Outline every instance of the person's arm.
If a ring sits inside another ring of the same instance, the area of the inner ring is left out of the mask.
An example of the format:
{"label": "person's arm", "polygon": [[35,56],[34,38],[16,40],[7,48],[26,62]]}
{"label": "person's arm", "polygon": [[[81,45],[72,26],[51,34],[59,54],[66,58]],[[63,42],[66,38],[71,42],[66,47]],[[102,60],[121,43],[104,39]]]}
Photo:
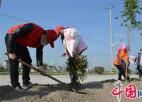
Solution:
{"label": "person's arm", "polygon": [[63,45],[64,51],[62,55],[62,56],[66,56],[66,51],[65,44],[64,40],[65,41],[63,34],[61,36],[61,40]]}
{"label": "person's arm", "polygon": [[42,66],[43,64],[43,46],[41,47],[36,49],[36,54],[37,66]]}
{"label": "person's arm", "polygon": [[142,54],[138,53],[137,62],[138,65],[140,65],[140,61],[141,55]]}
{"label": "person's arm", "polygon": [[26,24],[22,27],[13,32],[13,34],[7,35],[6,40],[8,49],[8,53],[15,53],[15,49],[16,45],[15,47],[16,43],[16,39],[18,38],[21,38],[27,35],[34,29],[32,24],[31,23],[27,23],[29,24]]}

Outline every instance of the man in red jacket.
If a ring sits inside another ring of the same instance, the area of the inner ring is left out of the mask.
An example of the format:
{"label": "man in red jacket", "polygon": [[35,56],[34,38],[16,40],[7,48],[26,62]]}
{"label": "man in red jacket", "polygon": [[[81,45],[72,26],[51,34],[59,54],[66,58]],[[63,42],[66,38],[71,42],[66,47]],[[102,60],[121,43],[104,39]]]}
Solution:
{"label": "man in red jacket", "polygon": [[[39,67],[43,65],[43,47],[49,43],[52,48],[54,48],[54,42],[58,37],[57,33],[53,30],[45,30],[41,27],[33,23],[25,23],[27,24],[22,24],[14,26],[10,29],[8,31],[5,37],[6,46],[8,54],[10,67],[10,75],[11,83],[12,87],[18,90],[22,90],[22,87],[20,86],[19,79],[19,75],[18,68],[19,62],[16,60],[14,59],[19,58],[29,64],[33,63],[31,58],[27,47],[37,48],[36,49],[36,54],[37,66],[39,66]],[[30,72],[30,68],[27,68],[29,67],[23,65],[23,71],[22,76],[23,82],[23,86],[28,86],[30,83],[31,85],[30,80],[29,74]]]}

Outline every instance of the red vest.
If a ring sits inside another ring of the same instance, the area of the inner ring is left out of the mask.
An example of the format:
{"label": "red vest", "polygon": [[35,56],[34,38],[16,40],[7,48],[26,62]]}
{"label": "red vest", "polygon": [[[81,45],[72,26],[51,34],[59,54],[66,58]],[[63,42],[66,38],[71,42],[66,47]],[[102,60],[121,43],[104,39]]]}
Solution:
{"label": "red vest", "polygon": [[[35,24],[33,24],[34,29],[33,30],[32,32],[31,32],[27,35],[21,38],[17,38],[16,41],[16,42],[25,47],[29,46],[30,47],[37,48],[41,46],[40,41],[41,36],[43,31],[44,31],[43,28],[42,28],[39,26]],[[14,31],[24,26],[26,24],[20,24],[22,25],[17,25],[8,30],[8,33],[9,35],[13,34]]]}

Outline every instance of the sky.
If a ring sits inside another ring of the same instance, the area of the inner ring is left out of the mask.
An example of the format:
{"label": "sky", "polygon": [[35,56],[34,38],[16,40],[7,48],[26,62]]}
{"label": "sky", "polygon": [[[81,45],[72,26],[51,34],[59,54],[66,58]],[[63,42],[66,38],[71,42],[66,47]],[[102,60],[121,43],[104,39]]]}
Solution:
{"label": "sky", "polygon": [[[113,6],[112,11],[112,26],[113,42],[115,45],[113,48],[113,53],[115,57],[117,49],[122,43],[128,44],[127,43],[127,28],[121,26],[122,21],[121,14],[120,12],[123,11],[123,0],[2,0],[2,3],[0,9],[0,39],[1,43],[0,48],[0,60],[2,61],[6,59],[7,57],[3,54],[6,52],[4,38],[6,33],[8,29],[14,25],[20,24],[28,22],[33,22],[39,25],[45,29],[54,29],[57,25],[61,25],[65,27],[75,27],[78,31],[86,43],[88,47],[88,49],[82,54],[87,55],[87,56],[89,64],[87,67],[92,68],[96,66],[102,66],[109,70],[110,68],[111,70],[111,62],[110,43],[109,20],[109,11],[105,8],[108,8],[110,3]],[[44,57],[43,62],[52,65],[61,65],[61,66],[66,64],[67,57],[62,57],[61,55],[63,52],[63,46],[60,39],[58,39],[55,43],[55,47],[54,49],[49,46],[49,45],[44,48]],[[131,54],[136,55],[141,47],[142,37],[139,33],[141,32],[134,29],[131,33],[131,44],[130,42],[131,48]],[[34,65],[36,62],[35,53],[35,49],[31,48],[29,48],[32,60]],[[142,21],[142,15],[138,15],[138,19]],[[142,0],[140,0],[140,5],[142,5]],[[115,17],[119,17],[116,20]]]}

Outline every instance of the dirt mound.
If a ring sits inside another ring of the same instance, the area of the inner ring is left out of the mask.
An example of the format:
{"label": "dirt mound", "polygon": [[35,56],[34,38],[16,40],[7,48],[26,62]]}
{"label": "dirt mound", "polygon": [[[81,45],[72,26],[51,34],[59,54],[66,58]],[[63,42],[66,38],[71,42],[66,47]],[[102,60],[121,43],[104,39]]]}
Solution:
{"label": "dirt mound", "polygon": [[[81,94],[70,91],[70,89],[63,85],[58,84],[54,85],[44,85],[36,84],[31,88],[28,90],[24,92],[17,92],[13,90],[10,86],[0,86],[0,102],[117,102],[117,98],[112,96],[111,93],[111,91],[114,87],[114,80],[106,80],[108,81],[98,82],[92,82],[84,84],[82,84],[79,91],[85,92],[88,94]],[[122,96],[122,102],[128,101],[131,102],[142,102],[142,98],[135,100],[129,100]],[[136,84],[138,89],[142,88],[142,81],[133,80],[133,84],[134,82]]]}

